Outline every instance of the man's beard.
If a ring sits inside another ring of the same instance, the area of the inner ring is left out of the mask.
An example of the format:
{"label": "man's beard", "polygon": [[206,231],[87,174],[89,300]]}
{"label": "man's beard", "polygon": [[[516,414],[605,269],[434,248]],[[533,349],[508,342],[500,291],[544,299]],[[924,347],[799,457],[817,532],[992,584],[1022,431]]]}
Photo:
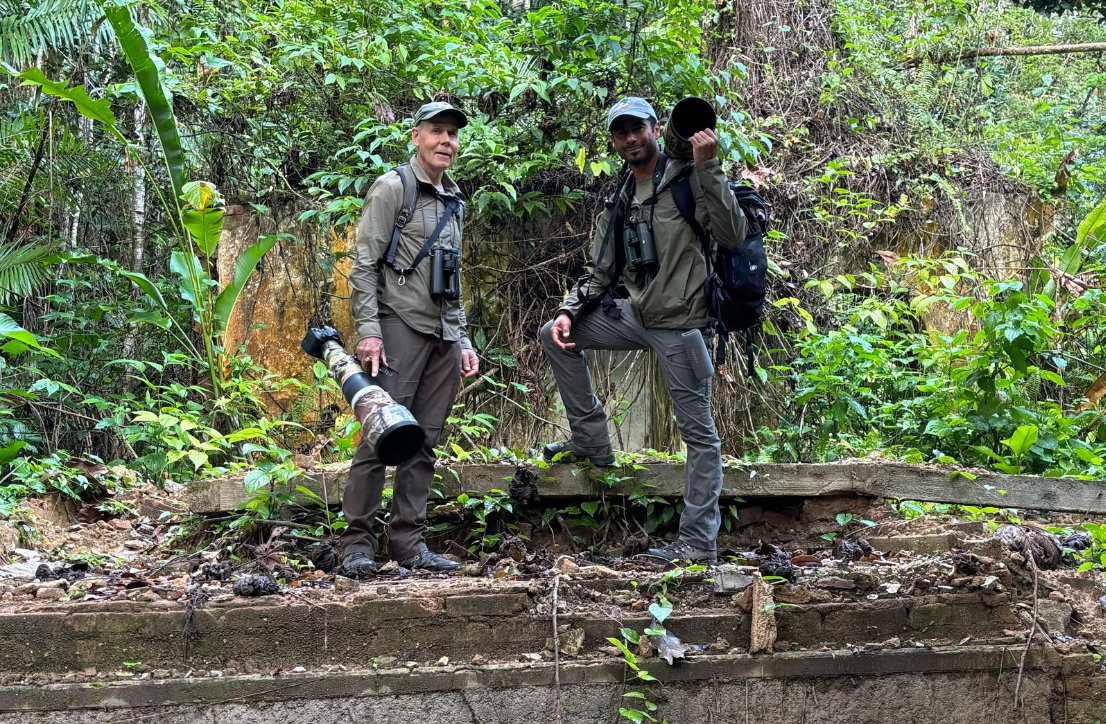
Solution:
{"label": "man's beard", "polygon": [[624,151],[622,154],[623,159],[631,165],[640,165],[647,164],[655,158],[659,150],[658,145],[654,141],[632,149],[632,152],[637,153],[644,152],[644,155],[638,156],[637,160],[632,160],[630,150]]}

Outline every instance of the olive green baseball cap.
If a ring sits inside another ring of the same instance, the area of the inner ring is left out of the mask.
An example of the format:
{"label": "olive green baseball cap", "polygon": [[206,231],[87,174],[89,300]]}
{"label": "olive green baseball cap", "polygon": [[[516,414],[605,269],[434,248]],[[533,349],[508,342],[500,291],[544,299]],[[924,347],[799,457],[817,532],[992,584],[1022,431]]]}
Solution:
{"label": "olive green baseball cap", "polygon": [[468,121],[467,117],[464,113],[447,102],[441,101],[437,102],[432,102],[424,105],[415,113],[412,124],[416,126],[420,123],[443,115],[452,117],[457,121],[459,128],[463,128],[467,125]]}

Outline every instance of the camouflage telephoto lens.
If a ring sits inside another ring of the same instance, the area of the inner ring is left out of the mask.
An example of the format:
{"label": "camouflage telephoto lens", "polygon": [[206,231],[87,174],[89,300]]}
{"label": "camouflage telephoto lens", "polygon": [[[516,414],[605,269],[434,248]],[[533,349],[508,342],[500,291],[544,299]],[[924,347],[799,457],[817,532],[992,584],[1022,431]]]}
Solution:
{"label": "camouflage telephoto lens", "polygon": [[340,335],[331,327],[309,329],[301,345],[304,352],[324,362],[331,377],[337,382],[355,417],[361,423],[363,441],[374,451],[377,458],[386,465],[398,465],[410,459],[420,450],[425,441],[425,433],[408,409],[394,401],[384,389],[374,383],[354,356],[345,351]]}

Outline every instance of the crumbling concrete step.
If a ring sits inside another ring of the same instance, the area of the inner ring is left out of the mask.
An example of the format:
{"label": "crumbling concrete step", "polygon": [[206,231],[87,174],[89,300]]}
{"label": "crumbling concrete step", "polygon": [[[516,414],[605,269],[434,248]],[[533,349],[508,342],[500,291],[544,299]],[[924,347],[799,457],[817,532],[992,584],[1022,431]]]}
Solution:
{"label": "crumbling concrete step", "polygon": [[[308,672],[287,675],[132,681],[103,685],[74,684],[0,687],[0,724],[40,723],[46,711],[52,724],[98,724],[145,719],[167,724],[203,721],[212,724],[272,724],[303,721],[324,724],[354,721],[401,721],[407,724],[457,724],[555,721],[556,703],[563,705],[562,723],[599,724],[616,719],[619,706],[626,706],[626,668],[618,658],[595,662],[562,662],[468,667],[446,666],[357,671]],[[982,721],[1087,724],[1106,715],[1106,704],[1086,697],[1101,682],[1090,655],[1061,656],[1051,648],[1035,647],[1026,660],[1021,709],[1015,708],[1013,694],[1018,673],[1019,647],[984,647],[889,651],[859,654],[810,652],[761,655],[699,655],[670,666],[654,658],[642,664],[658,681],[653,694],[663,707],[658,713],[672,724],[698,724],[715,721],[779,724],[813,720],[823,724],[885,724],[890,721],[932,724],[976,724]],[[1074,718],[1052,718],[1081,706]],[[1070,697],[1062,696],[1066,679]]]}
{"label": "crumbling concrete step", "polygon": [[[827,464],[755,464],[726,467],[723,494],[728,497],[809,497],[851,495],[1008,508],[1095,513],[1106,513],[1106,481],[1002,475],[977,470],[972,478],[951,475],[955,469],[935,466],[858,460]],[[538,494],[546,499],[593,498],[603,495],[627,495],[642,491],[667,497],[681,497],[684,490],[684,465],[661,463],[623,469],[618,477],[626,476],[630,479],[609,485],[577,466],[559,464],[539,471]],[[513,465],[460,465],[441,471],[440,489],[449,498],[464,492],[484,494],[492,490],[508,490],[514,470]],[[194,481],[188,485],[188,501],[191,511],[204,514],[233,510],[250,498],[240,476]],[[348,475],[348,462],[309,473],[292,481],[290,493],[300,484],[332,503],[339,503]]]}
{"label": "crumbling concrete step", "polygon": [[806,647],[877,644],[896,638],[903,641],[945,639],[955,643],[967,638],[986,639],[1002,638],[1004,630],[1025,628],[1023,623],[1006,595],[986,596],[979,594],[949,594],[878,600],[865,603],[831,603],[779,608],[776,612],[778,642],[788,642],[794,647]]}
{"label": "crumbling concrete step", "polygon": [[[187,614],[183,606],[169,602],[149,608],[137,603],[68,603],[53,612],[0,614],[0,681],[33,672],[127,671],[128,664],[171,671],[230,669],[246,673],[329,665],[368,666],[374,659],[425,664],[439,660],[468,661],[478,654],[486,660],[506,660],[544,651],[552,634],[548,597],[533,598],[522,588],[514,591],[421,598],[383,598],[374,593],[354,594],[350,602],[309,603],[235,598]],[[1004,596],[986,598],[978,594],[947,595],[776,608],[774,612],[781,647],[836,648],[882,642],[898,637],[902,642],[1002,638],[1004,629],[1022,626]],[[749,650],[751,613],[723,600],[715,608],[679,609],[664,624],[687,644],[718,645],[724,650]],[[623,625],[642,631],[652,620],[645,611],[578,609],[574,606],[561,612],[559,623],[584,633],[581,655],[597,655]]]}

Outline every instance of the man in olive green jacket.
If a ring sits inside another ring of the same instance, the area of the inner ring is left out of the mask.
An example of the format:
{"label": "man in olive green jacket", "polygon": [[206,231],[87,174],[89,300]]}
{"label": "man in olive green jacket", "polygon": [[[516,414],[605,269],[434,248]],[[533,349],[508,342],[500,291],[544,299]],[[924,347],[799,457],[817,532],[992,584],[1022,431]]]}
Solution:
{"label": "man in olive green jacket", "polygon": [[[435,446],[457,393],[460,376],[473,377],[480,366],[465,331],[466,319],[459,295],[431,295],[433,248],[444,247],[460,254],[463,217],[459,189],[447,173],[458,152],[460,130],[468,123],[465,115],[445,102],[425,104],[415,115],[411,138],[417,152],[406,167],[379,177],[367,193],[356,241],[356,260],[350,272],[352,310],[358,329],[357,357],[378,383],[399,403],[408,408],[427,434],[423,450],[396,469],[388,530],[390,556],[404,567],[442,572],[459,569],[459,565],[426,549],[426,506],[434,476]],[[375,569],[376,540],[373,526],[382,501],[385,467],[365,444],[360,445],[352,463],[343,501],[347,527],[342,534],[344,572],[357,578]],[[404,209],[405,188],[417,187],[412,209]],[[407,211],[401,224],[396,223],[402,209]]]}
{"label": "man in olive green jacket", "polygon": [[698,132],[690,140],[694,150],[694,161],[670,159],[663,166],[656,132],[657,116],[650,105],[641,98],[623,98],[609,110],[608,121],[612,144],[633,173],[618,193],[628,226],[637,220],[649,220],[658,258],[655,270],[624,274],[629,299],[607,300],[601,312],[597,308],[607,291],[617,283],[615,246],[624,244],[620,234],[613,233],[604,250],[603,242],[613,218],[614,197],[600,218],[593,238],[592,261],[585,274],[569,292],[555,319],[543,327],[540,340],[552,364],[573,436],[568,441],[545,446],[547,459],[563,454],[605,465],[615,462],[603,406],[594,394],[583,349],[628,350],[652,349],[656,354],[675,408],[677,426],[687,447],[685,507],[681,515],[679,539],[671,545],[648,551],[651,556],[668,561],[715,562],[720,516],[718,502],[722,481],[721,443],[711,413],[711,380],[697,378],[681,336],[687,331],[708,328],[708,305],[704,290],[708,264],[700,241],[677,206],[669,185],[686,173],[696,200],[695,218],[714,243],[733,249],[744,241],[747,224],[717,157],[717,137],[711,129]]}

